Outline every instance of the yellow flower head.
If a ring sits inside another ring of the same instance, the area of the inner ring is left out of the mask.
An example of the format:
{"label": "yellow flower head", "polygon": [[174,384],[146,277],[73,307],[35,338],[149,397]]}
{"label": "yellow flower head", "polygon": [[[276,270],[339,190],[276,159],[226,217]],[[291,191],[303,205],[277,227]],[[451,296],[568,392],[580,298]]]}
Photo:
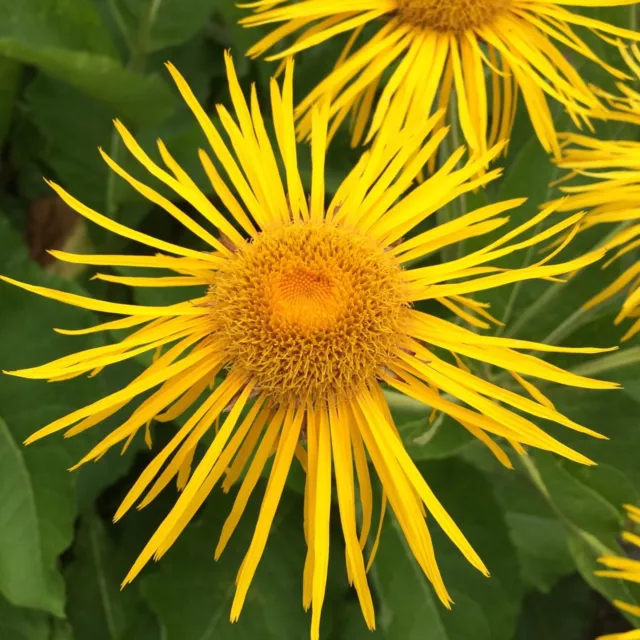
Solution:
{"label": "yellow flower head", "polygon": [[[588,215],[582,224],[584,229],[597,225],[619,223],[603,246],[608,251],[614,250],[613,254],[603,266],[607,266],[621,257],[637,250],[640,245],[640,142],[619,140],[600,140],[576,134],[563,134],[565,144],[563,157],[558,163],[559,167],[570,170],[565,180],[580,176],[587,179],[586,183],[561,187],[568,196],[555,203],[559,211],[569,212],[588,209]],[[628,318],[640,318],[640,261],[636,261],[609,286],[586,303],[585,309],[591,308],[609,299],[628,287],[628,295],[616,320],[617,324]],[[620,85],[625,97],[611,98],[619,108],[623,109],[617,117],[626,119],[627,115],[637,121],[640,110],[640,95],[630,88]],[[627,340],[640,331],[640,320],[635,320],[621,340]],[[640,77],[640,66],[624,48],[623,53],[632,70]],[[632,47],[633,54],[640,60],[640,49]]]}
{"label": "yellow flower head", "polygon": [[[446,135],[437,116],[393,137],[379,136],[325,206],[324,167],[329,111],[326,103],[313,109],[311,193],[307,199],[298,170],[293,111],[292,62],[287,65],[282,89],[272,80],[271,102],[277,145],[272,146],[253,90],[247,104],[228,55],[226,63],[235,117],[219,106],[221,129],[214,126],[175,67],[167,67],[205,133],[217,162],[200,149],[200,161],[229,216],[217,210],[159,141],[163,168],[150,158],[121,123],[115,124],[125,146],[148,172],[196,210],[197,221],[151,187],[134,178],[102,151],[103,157],[113,171],[192,232],[208,249],[195,251],[129,228],[81,204],[59,186],[51,185],[64,201],[90,221],[161,252],[154,255],[78,255],[53,251],[60,260],[89,265],[142,267],[173,271],[174,275],[128,277],[98,274],[101,279],[136,287],[191,287],[198,293],[188,302],[158,307],[106,302],[4,279],[34,293],[81,307],[125,316],[72,334],[126,330],[121,342],[77,353],[39,367],[11,372],[24,378],[58,380],[99,372],[102,368],[146,352],[156,352],[153,364],[119,391],[59,419],[32,435],[28,443],[63,429],[68,437],[90,429],[140,395],[147,395],[131,415],[78,463],[96,460],[118,443],[128,444],[143,429],[150,444],[149,423],[173,421],[192,406],[198,407],[138,478],[115,515],[118,520],[135,504],[146,506],[175,478],[181,494],[123,581],[129,583],[150,559],[163,556],[219,482],[226,491],[237,482],[239,489],[214,554],[224,550],[269,459],[274,457],[254,535],[240,570],[230,618],[237,620],[265,545],[290,467],[296,458],[306,472],[304,528],[308,547],[303,596],[305,607],[312,606],[312,638],[317,639],[328,566],[331,501],[334,490],[347,549],[346,571],[356,589],[368,627],[374,628],[374,609],[366,575],[365,550],[370,539],[373,508],[369,459],[383,486],[382,512],[389,503],[417,561],[446,607],[452,603],[437,566],[425,516],[428,512],[476,568],[487,574],[484,564],[427,485],[404,448],[383,393],[383,384],[452,417],[484,443],[508,467],[509,458],[495,438],[504,439],[522,453],[525,445],[548,450],[585,465],[593,463],[538,428],[527,416],[548,420],[599,437],[559,413],[527,377],[589,389],[608,389],[616,385],[574,375],[521,350],[592,352],[596,349],[564,349],[513,339],[486,336],[415,308],[417,301],[436,300],[479,329],[488,327],[486,306],[467,294],[531,278],[555,279],[600,259],[599,251],[560,264],[550,264],[562,247],[526,269],[504,270],[491,262],[576,228],[581,216],[574,215],[533,236],[526,234],[552,213],[550,208],[474,252],[453,261],[417,267],[414,262],[462,240],[495,231],[509,221],[502,214],[522,203],[522,199],[496,203],[416,235],[411,230],[453,199],[497,177],[499,170],[471,180],[487,157],[459,165],[464,151],[456,151],[431,178],[410,192],[409,187]],[[470,371],[475,360],[506,369],[529,396],[482,379]],[[215,424],[218,428],[192,472],[193,453]]]}
{"label": "yellow flower head", "polygon": [[[534,128],[544,148],[558,158],[560,149],[547,96],[559,101],[578,127],[588,122],[589,113],[606,111],[594,92],[555,42],[602,67],[618,80],[627,76],[603,61],[573,29],[582,26],[607,41],[608,36],[639,40],[640,34],[579,14],[570,8],[633,5],[636,0],[301,0],[261,0],[244,5],[256,12],[240,21],[247,26],[282,24],[248,50],[252,58],[270,52],[269,60],[280,59],[314,46],[339,34],[351,34],[332,72],[298,105],[299,133],[305,138],[312,129],[312,106],[329,96],[331,100],[332,133],[351,110],[353,117],[352,143],[359,144],[373,111],[366,141],[382,127],[418,127],[433,109],[448,106],[455,86],[457,118],[472,155],[483,154],[497,142],[510,137],[517,105],[517,94],[521,91]],[[283,37],[300,33],[292,46],[273,52]],[[490,78],[488,89],[485,74]]]}
{"label": "yellow flower head", "polygon": [[[601,577],[612,578],[636,583],[640,583],[640,561],[624,557],[610,556],[605,556],[598,559],[608,569],[596,571],[595,575]],[[640,628],[632,631],[601,636],[596,640],[640,640]],[[614,599],[614,604],[622,610],[634,616],[640,616],[640,607],[620,601]],[[640,524],[640,508],[630,505],[624,505],[628,516],[631,521]],[[640,548],[640,536],[626,531],[621,534],[625,541]]]}

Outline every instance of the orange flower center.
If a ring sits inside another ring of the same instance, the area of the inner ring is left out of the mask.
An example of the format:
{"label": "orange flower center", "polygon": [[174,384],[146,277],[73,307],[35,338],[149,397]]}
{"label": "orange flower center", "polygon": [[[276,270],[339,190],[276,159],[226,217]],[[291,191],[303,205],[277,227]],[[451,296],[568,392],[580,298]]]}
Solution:
{"label": "orange flower center", "polygon": [[513,0],[398,0],[398,12],[402,21],[419,27],[431,29],[441,32],[457,32],[481,27],[489,24],[512,5]]}
{"label": "orange flower center", "polygon": [[274,275],[273,279],[267,286],[274,323],[284,326],[288,325],[315,330],[331,325],[345,304],[346,290],[327,270],[311,269],[301,266],[296,266]]}
{"label": "orange flower center", "polygon": [[408,307],[403,271],[393,258],[373,241],[352,231],[327,224],[298,223],[262,233],[250,243],[240,248],[216,274],[210,290],[212,335],[222,341],[230,365],[254,380],[258,389],[280,399],[310,397],[317,401],[354,390],[363,383],[374,381],[380,370],[391,362],[403,339]]}

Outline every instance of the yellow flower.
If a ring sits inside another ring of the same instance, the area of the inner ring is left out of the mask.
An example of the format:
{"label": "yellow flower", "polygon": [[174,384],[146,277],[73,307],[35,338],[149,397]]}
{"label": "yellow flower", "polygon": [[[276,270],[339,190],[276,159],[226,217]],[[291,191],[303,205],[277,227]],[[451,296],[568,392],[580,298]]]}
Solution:
{"label": "yellow flower", "polygon": [[[560,211],[574,211],[588,209],[589,213],[582,224],[583,229],[603,224],[619,223],[619,227],[608,238],[602,247],[608,251],[616,250],[602,267],[608,266],[623,256],[637,250],[640,245],[640,143],[633,141],[603,141],[576,134],[565,134],[564,138],[569,145],[565,150],[565,156],[557,165],[571,170],[567,177],[586,176],[591,180],[585,184],[561,187],[567,196],[553,204]],[[628,288],[626,299],[615,321],[616,325],[628,318],[637,318],[621,339],[626,341],[640,331],[640,267],[640,261],[636,261],[607,287],[588,301],[583,308],[590,309]]]}
{"label": "yellow flower", "polygon": [[[617,82],[616,85],[622,94],[615,95],[600,89],[596,89],[596,93],[607,100],[612,110],[607,112],[606,117],[610,119],[629,122],[636,124],[640,124],[640,93],[632,87],[621,82]],[[622,43],[618,43],[618,47],[622,57],[634,75],[640,80],[640,49],[637,44],[633,43],[630,47],[626,47]]]}
{"label": "yellow flower", "polygon": [[[640,34],[580,14],[565,7],[600,7],[635,4],[635,0],[302,0],[261,0],[244,5],[256,12],[240,21],[247,26],[282,24],[247,51],[252,58],[274,50],[284,37],[301,32],[293,44],[267,57],[272,61],[308,49],[341,33],[351,34],[332,72],[298,105],[299,133],[305,138],[312,129],[312,106],[328,97],[332,98],[330,136],[349,112],[354,112],[352,144],[360,143],[373,110],[367,141],[382,127],[419,126],[434,109],[448,106],[455,86],[457,118],[472,155],[482,155],[498,141],[509,139],[517,106],[517,95],[521,92],[537,135],[546,151],[560,156],[560,149],[547,96],[559,101],[578,127],[588,122],[590,111],[605,112],[595,93],[554,41],[600,66],[618,80],[626,75],[604,62],[574,30],[576,26],[588,29],[605,40],[610,36],[639,40]],[[484,76],[490,76],[490,89]]]}
{"label": "yellow flower", "polygon": [[[588,183],[562,187],[566,197],[552,204],[558,211],[567,212],[588,209],[589,213],[582,225],[584,229],[603,224],[618,223],[618,227],[602,246],[608,251],[617,250],[602,267],[606,267],[621,257],[637,250],[640,245],[640,142],[624,140],[600,140],[581,135],[568,133],[561,136],[564,142],[563,157],[557,164],[562,168],[571,170],[561,182],[580,176],[588,178]],[[636,261],[612,283],[584,305],[584,310],[589,309],[611,298],[628,287],[628,294],[616,319],[616,325],[628,318],[640,318],[640,262]],[[622,96],[615,96],[601,92],[617,111],[611,115],[615,119],[640,123],[640,93],[625,85],[619,84]],[[640,79],[640,49],[635,44],[629,50],[621,46],[620,51],[630,69]],[[640,319],[631,325],[621,340],[628,340],[640,331]]]}
{"label": "yellow flower", "polygon": [[[640,561],[624,557],[610,556],[604,556],[597,560],[609,569],[596,571],[595,575],[600,577],[613,578],[619,580],[625,580],[636,583],[640,583]],[[600,636],[597,640],[640,640],[640,628],[627,632]],[[614,599],[614,604],[622,610],[635,616],[640,616],[640,607],[620,601]],[[640,524],[640,508],[630,505],[624,505],[628,516],[633,522]],[[640,548],[640,536],[624,531],[621,536],[625,541]]]}
{"label": "yellow flower", "polygon": [[[205,133],[217,162],[201,149],[199,159],[231,222],[208,200],[161,143],[157,146],[165,168],[155,164],[120,122],[114,123],[126,147],[148,171],[193,207],[200,217],[194,220],[158,192],[134,178],[102,151],[109,168],[191,231],[208,250],[186,248],[127,227],[83,205],[55,183],[50,185],[78,214],[111,231],[162,252],[155,255],[79,255],[53,251],[60,260],[88,265],[157,268],[175,275],[129,277],[98,274],[99,279],[136,287],[194,287],[198,294],[188,302],[162,307],[107,302],[4,279],[27,290],[75,306],[125,316],[94,327],[64,334],[128,330],[121,342],[80,352],[39,367],[11,372],[24,378],[56,380],[97,373],[104,367],[146,352],[155,352],[154,363],[119,391],[59,419],[33,434],[28,443],[64,429],[67,437],[90,429],[140,395],[151,392],[121,425],[94,447],[78,464],[101,458],[115,444],[127,445],[143,429],[150,444],[149,422],[173,421],[194,404],[199,406],[135,482],[115,515],[117,521],[135,504],[147,505],[175,478],[181,494],[123,581],[129,583],[150,559],[164,555],[219,481],[225,491],[238,482],[239,489],[215,552],[217,558],[226,546],[269,459],[275,454],[252,542],[239,571],[231,618],[237,620],[264,547],[294,457],[306,471],[304,527],[308,550],[304,574],[303,605],[312,607],[312,638],[317,639],[327,574],[333,476],[346,550],[346,571],[356,589],[368,627],[374,628],[374,609],[366,575],[365,548],[370,540],[373,506],[369,459],[384,488],[380,521],[389,503],[417,561],[446,607],[452,602],[440,575],[425,517],[429,512],[472,565],[487,575],[484,564],[427,485],[404,448],[387,405],[381,383],[452,417],[488,446],[504,465],[511,466],[507,455],[495,438],[504,439],[521,453],[527,445],[554,452],[578,463],[594,463],[541,430],[527,415],[602,438],[559,413],[527,377],[589,389],[610,389],[614,384],[574,375],[522,351],[597,353],[596,349],[565,349],[513,339],[486,336],[412,307],[419,301],[436,300],[479,329],[488,328],[486,307],[468,294],[531,278],[553,279],[600,259],[600,251],[558,264],[550,264],[561,248],[526,269],[507,270],[491,265],[492,261],[576,228],[581,216],[576,214],[531,237],[525,234],[552,213],[550,208],[473,253],[454,261],[412,268],[411,264],[453,243],[494,231],[509,221],[502,214],[522,203],[522,199],[493,204],[406,239],[412,230],[449,201],[496,178],[499,170],[471,180],[487,157],[458,166],[464,151],[455,152],[432,178],[405,195],[420,168],[435,153],[447,130],[434,133],[438,116],[394,137],[378,136],[325,207],[324,167],[329,111],[326,103],[313,111],[311,194],[307,200],[297,166],[293,113],[292,62],[287,65],[282,90],[272,79],[271,100],[277,148],[271,146],[254,89],[247,104],[228,55],[227,72],[236,121],[222,106],[217,109],[228,144],[200,106],[182,76],[169,64],[169,71]],[[531,398],[472,374],[473,360],[506,369]],[[197,445],[215,424],[217,431],[192,473],[191,467]],[[357,523],[356,495],[363,518]]]}

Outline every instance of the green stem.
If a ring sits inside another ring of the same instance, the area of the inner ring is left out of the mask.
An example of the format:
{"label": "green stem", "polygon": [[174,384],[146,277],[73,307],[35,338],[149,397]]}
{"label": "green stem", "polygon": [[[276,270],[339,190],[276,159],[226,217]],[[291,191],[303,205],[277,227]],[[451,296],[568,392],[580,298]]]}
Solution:
{"label": "green stem", "polygon": [[[109,8],[116,23],[128,47],[129,55],[126,66],[127,69],[140,73],[144,72],[147,54],[150,47],[151,30],[157,16],[162,0],[150,0],[147,10],[141,20],[135,40],[131,36],[116,0],[108,0]],[[109,171],[107,179],[105,198],[105,205],[106,213],[110,218],[115,219],[118,210],[119,202],[118,179],[114,171]],[[118,163],[121,146],[120,137],[114,128],[110,141],[110,157]]]}
{"label": "green stem", "polygon": [[603,356],[595,360],[585,363],[570,370],[577,375],[588,376],[598,375],[604,372],[613,370],[640,363],[640,346],[636,346]]}
{"label": "green stem", "polygon": [[116,24],[126,44],[130,58],[135,50],[135,46],[131,38],[131,35],[121,12],[119,8],[116,0],[108,0],[109,9]]}
{"label": "green stem", "polygon": [[[495,336],[500,336],[504,333],[506,329],[517,300],[524,281],[517,281],[512,288],[509,298],[505,307],[504,313],[501,321],[503,324],[496,329]],[[535,246],[533,245],[527,248],[522,267],[525,268],[531,264],[535,250]],[[534,229],[533,235],[537,234],[539,230],[540,224],[539,222]]]}
{"label": "green stem", "polygon": [[[457,101],[454,91],[450,100],[448,117],[450,126],[450,133],[443,141],[441,147],[441,157],[443,161],[447,161],[454,151],[461,146],[461,139],[457,109]],[[450,221],[462,215],[466,212],[466,195],[463,194],[440,209],[436,214],[436,218],[438,226]],[[454,245],[450,245],[445,247],[441,250],[443,261],[447,262],[464,256],[464,242],[460,241]]]}
{"label": "green stem", "polygon": [[595,310],[591,309],[587,312],[580,308],[579,308],[555,328],[542,342],[549,345],[555,345],[561,342],[573,332],[573,331],[586,322],[595,314]]}

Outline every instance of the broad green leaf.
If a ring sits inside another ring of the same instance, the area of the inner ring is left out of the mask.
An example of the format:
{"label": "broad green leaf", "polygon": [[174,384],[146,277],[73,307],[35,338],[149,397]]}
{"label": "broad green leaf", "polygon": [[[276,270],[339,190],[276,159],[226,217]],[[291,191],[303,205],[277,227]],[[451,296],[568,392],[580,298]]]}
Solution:
{"label": "broad green leaf", "polygon": [[[48,615],[40,611],[22,608],[11,605],[8,601],[0,596],[0,637],[4,640],[52,640],[51,631],[53,624]],[[53,636],[54,640],[65,640],[60,636]]]}
{"label": "broad green leaf", "polygon": [[373,631],[369,630],[365,623],[360,605],[355,595],[352,591],[341,605],[336,604],[336,610],[334,626],[328,640],[384,640],[385,636],[378,623],[377,628]]}
{"label": "broad green leaf", "polygon": [[[431,424],[427,417],[416,421],[400,423],[396,425],[405,445],[413,460],[439,459],[448,457],[457,454],[474,441],[473,436],[457,422],[445,414],[439,414]],[[429,408],[425,407],[425,412],[430,412]]]}
{"label": "broad green leaf", "polygon": [[576,470],[570,469],[547,454],[523,460],[534,481],[566,527],[570,550],[576,566],[586,581],[608,598],[623,600],[635,605],[640,602],[640,589],[625,582],[596,577],[593,572],[601,567],[596,560],[603,555],[621,555],[622,551],[618,543],[618,538],[623,528],[624,519],[619,506],[622,502],[636,503],[637,495],[631,483],[620,471],[602,465],[593,469]]}
{"label": "broad green leaf", "polygon": [[612,544],[618,536],[623,524],[620,507],[623,502],[634,501],[636,495],[632,485],[623,474],[612,467],[601,465],[593,469],[580,467],[574,463],[565,461],[548,454],[537,454],[531,463],[537,470],[548,493],[549,499],[571,528],[586,531],[604,543]]}
{"label": "broad green leaf", "polygon": [[75,640],[71,626],[67,620],[61,620],[57,618],[50,618],[51,628],[48,637],[47,635],[48,640]]}
{"label": "broad green leaf", "polygon": [[56,48],[34,47],[25,42],[0,38],[0,54],[23,63],[33,65],[56,78],[64,81],[77,90],[103,103],[113,111],[114,115],[119,115],[137,122],[158,122],[170,115],[174,108],[176,100],[165,81],[156,75],[143,76],[126,68],[119,62],[107,56]]}
{"label": "broad green leaf", "polygon": [[96,515],[90,514],[81,519],[74,548],[74,559],[65,571],[69,602],[67,612],[76,638],[94,638],[98,640],[124,640],[146,638],[155,636],[141,636],[140,632],[153,616],[141,598],[137,583],[122,591],[119,585],[126,570],[126,560],[116,544],[110,539],[103,523]]}
{"label": "broad green leaf", "polygon": [[183,0],[113,0],[111,6],[126,29],[126,39],[138,55],[145,55],[157,50],[181,44],[189,39],[204,26],[215,8],[216,3],[211,0],[191,0],[187,3]]}
{"label": "broad green leaf", "polygon": [[547,594],[531,592],[526,596],[518,623],[518,627],[515,640],[582,640],[588,637],[586,634],[595,616],[593,594],[582,578],[574,574],[564,578]]}
{"label": "broad green leaf", "polygon": [[126,68],[118,59],[109,34],[92,3],[87,0],[24,0],[17,4],[11,0],[0,0],[0,54],[19,62],[33,65],[84,93],[104,103],[116,114],[138,121],[159,121],[172,112],[176,100],[162,79],[153,75],[144,76]]}
{"label": "broad green leaf", "polygon": [[23,69],[21,64],[6,58],[0,58],[0,146],[3,145],[12,120],[14,109],[22,78],[22,73]]}
{"label": "broad green leaf", "polygon": [[[624,474],[631,482],[636,492],[640,493],[640,458],[637,454],[639,403],[620,390],[600,391],[569,389],[555,389],[548,395],[558,408],[569,417],[579,423],[597,431],[608,437],[608,440],[599,440],[568,429],[556,429],[553,433],[565,443],[589,457],[600,465],[606,465]],[[578,473],[591,474],[595,477],[605,477],[599,474],[599,467],[587,468],[571,465]],[[618,488],[627,499],[633,501],[635,496],[629,494],[629,489],[622,486]],[[615,477],[610,480],[612,485],[617,485]],[[545,428],[553,428],[545,423]]]}
{"label": "broad green leaf", "polygon": [[[141,579],[143,592],[163,627],[165,640],[220,640],[302,638],[308,635],[309,620],[301,605],[302,574],[305,550],[303,533],[301,500],[288,494],[283,497],[269,537],[269,541],[255,576],[239,621],[233,625],[228,621],[235,588],[235,579],[253,534],[258,508],[255,499],[250,503],[229,545],[217,562],[213,561],[213,552],[221,526],[229,512],[231,501],[216,490],[210,497],[201,518],[190,524],[154,571]],[[323,619],[323,626],[330,627],[330,619]]]}
{"label": "broad green leaf", "polygon": [[72,536],[72,523],[74,515],[74,498],[71,480],[65,469],[67,458],[58,446],[26,454],[22,444],[4,420],[0,420],[0,592],[15,605],[43,609],[61,617],[64,609],[64,587],[57,569],[57,557],[68,545]]}
{"label": "broad green leaf", "polygon": [[[587,536],[572,535],[570,539],[570,546],[575,563],[583,578],[590,586],[611,601],[618,600],[640,607],[640,589],[638,585],[627,581],[599,577],[594,575],[595,571],[604,567],[596,561],[600,555],[608,554],[610,550],[598,547],[598,543]],[[638,623],[637,618],[624,614],[636,627]],[[618,552],[619,556],[623,554]]]}
{"label": "broad green leaf", "polygon": [[26,40],[32,37],[34,46],[67,48],[71,50],[82,51],[113,56],[116,52],[108,32],[102,22],[91,0],[23,0],[19,3],[15,3],[10,0],[0,0],[0,39]]}
{"label": "broad green leaf", "polygon": [[397,391],[386,389],[385,395],[395,422],[406,448],[414,460],[435,459],[444,458],[458,453],[474,440],[467,430],[448,416],[438,413],[432,423],[430,420],[431,408]]}
{"label": "broad green leaf", "polygon": [[379,549],[372,571],[381,602],[380,628],[387,640],[404,640],[423,639],[427,633],[430,640],[448,640],[467,639],[472,628],[474,639],[508,640],[512,637],[520,605],[521,588],[515,551],[509,539],[506,523],[489,485],[480,472],[460,460],[451,459],[444,461],[432,461],[419,464],[420,470],[434,492],[483,559],[492,575],[491,579],[486,579],[470,565],[434,523],[433,518],[429,518],[438,563],[455,604],[449,612],[439,601],[409,550],[397,521],[390,514],[384,526]]}
{"label": "broad green leaf", "polygon": [[[57,566],[57,557],[72,543],[73,523],[78,507],[85,509],[105,487],[117,480],[128,469],[139,439],[127,456],[110,455],[99,464],[88,466],[72,474],[67,471],[101,437],[117,424],[118,417],[78,437],[66,440],[59,433],[26,448],[22,442],[31,434],[51,421],[114,391],[135,375],[136,366],[129,363],[123,368],[108,369],[94,379],[80,378],[60,383],[27,380],[4,375],[0,385],[0,414],[5,420],[2,431],[2,454],[4,461],[0,473],[7,474],[0,486],[6,494],[0,503],[1,535],[6,539],[1,545],[0,591],[15,604],[42,608],[58,615],[63,614],[64,588]],[[74,351],[105,343],[97,339],[61,337],[52,331],[53,327],[78,328],[99,322],[94,314],[33,295],[5,283],[0,283],[0,304],[11,313],[0,313],[0,348],[2,367],[10,370],[44,363]],[[84,294],[81,288],[45,273],[28,260],[18,238],[4,218],[0,217],[0,272],[32,283]]]}
{"label": "broad green leaf", "polygon": [[548,591],[556,582],[559,578],[575,569],[569,553],[565,529],[557,519],[546,515],[534,515],[513,511],[505,514],[512,540],[518,555],[522,576],[524,581],[542,591]]}
{"label": "broad green leaf", "polygon": [[[542,591],[548,592],[559,579],[575,570],[568,546],[566,528],[528,476],[517,463],[513,471],[505,469],[483,445],[477,443],[463,451],[463,457],[483,471],[485,477],[491,484],[497,499],[503,510],[509,529],[511,539],[517,554],[523,583]],[[516,463],[516,456],[514,452],[511,456]]]}
{"label": "broad green leaf", "polygon": [[[218,27],[214,32],[214,36],[224,47],[235,47],[237,50],[236,60],[241,64],[247,60],[245,54],[252,45],[258,41],[262,33],[266,33],[268,29],[262,28],[245,28],[238,22],[252,12],[248,9],[240,6],[236,3],[222,3],[217,3],[215,10],[217,17],[221,18],[222,25],[215,25]],[[272,68],[273,64],[265,64],[263,60],[258,67],[260,73],[261,67]]]}
{"label": "broad green leaf", "polygon": [[46,143],[39,149],[39,156],[55,173],[42,177],[56,180],[71,191],[73,196],[102,212],[109,208],[107,189],[108,170],[98,151],[99,146],[111,154],[114,143],[113,113],[110,109],[60,81],[40,73],[29,85],[25,95],[31,121],[36,125]]}

